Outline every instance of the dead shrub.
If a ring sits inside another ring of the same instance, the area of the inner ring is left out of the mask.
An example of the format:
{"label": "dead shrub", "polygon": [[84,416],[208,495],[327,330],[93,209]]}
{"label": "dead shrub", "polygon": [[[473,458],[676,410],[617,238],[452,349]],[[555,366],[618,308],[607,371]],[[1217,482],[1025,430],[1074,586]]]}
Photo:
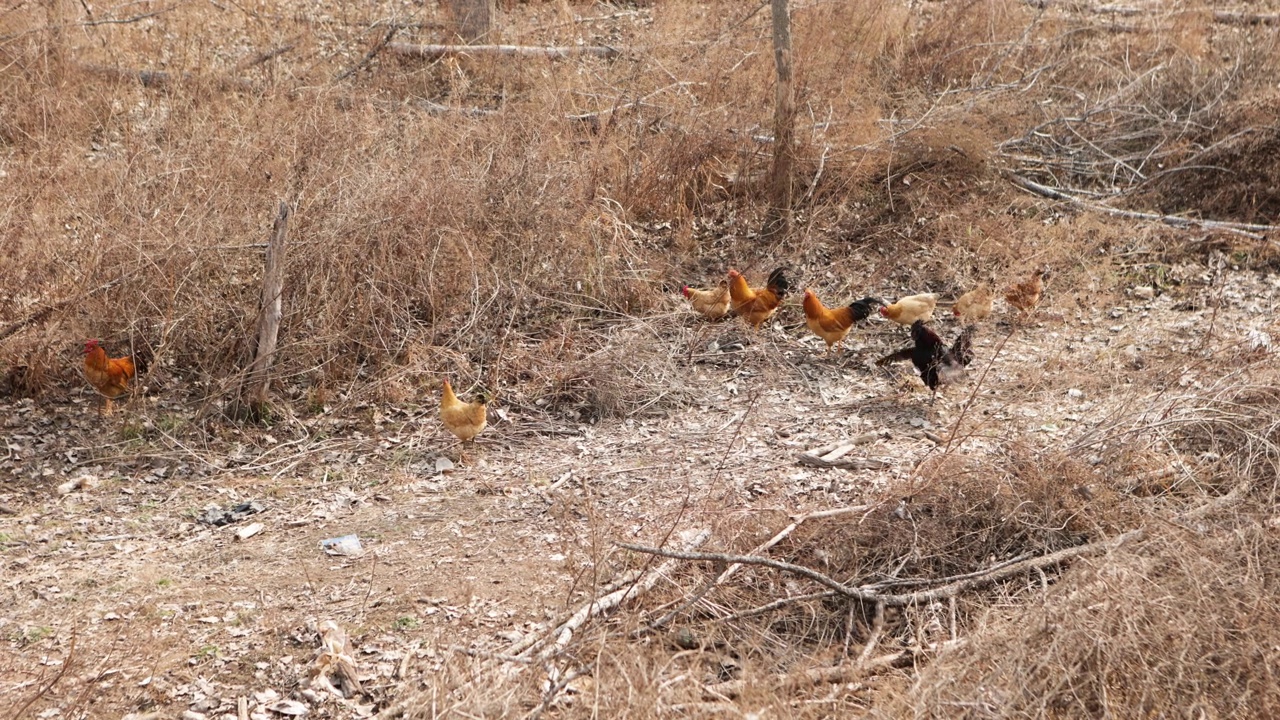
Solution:
{"label": "dead shrub", "polygon": [[1221,122],[1183,143],[1177,154],[1165,163],[1169,170],[1149,179],[1140,197],[1166,213],[1181,213],[1190,210],[1203,217],[1253,223],[1272,223],[1280,216],[1280,171],[1268,159],[1280,152],[1280,131],[1274,122],[1275,113],[1280,109],[1280,94],[1273,93],[1269,96],[1251,97],[1231,104],[1223,109]]}
{"label": "dead shrub", "polygon": [[1158,526],[1147,539],[1078,566],[1046,594],[1042,602],[986,612],[966,641],[939,655],[905,694],[876,709],[876,717],[1019,718],[1178,716],[1190,712],[1202,717],[1264,717],[1280,712],[1280,691],[1273,670],[1280,658],[1279,610],[1272,600],[1280,580],[1280,537],[1262,516],[1248,513],[1215,521],[1212,534]]}

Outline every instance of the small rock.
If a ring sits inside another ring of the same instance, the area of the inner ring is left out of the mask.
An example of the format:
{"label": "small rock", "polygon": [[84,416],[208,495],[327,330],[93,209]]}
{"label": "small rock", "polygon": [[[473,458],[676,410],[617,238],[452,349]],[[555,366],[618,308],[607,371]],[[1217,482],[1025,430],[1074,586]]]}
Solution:
{"label": "small rock", "polygon": [[1084,398],[1085,394],[1082,390],[1075,388],[1070,388],[1067,392],[1068,397],[1075,399],[1079,399]]}
{"label": "small rock", "polygon": [[1269,351],[1272,346],[1272,339],[1270,335],[1262,330],[1252,329],[1247,334],[1247,339],[1252,350],[1257,351]]}
{"label": "small rock", "polygon": [[297,701],[291,700],[282,700],[268,707],[270,711],[284,715],[297,716],[305,715],[310,711],[308,707]]}
{"label": "small rock", "polygon": [[1155,289],[1151,286],[1137,286],[1132,289],[1132,293],[1134,297],[1143,300],[1150,300],[1154,298],[1155,294]]}
{"label": "small rock", "polygon": [[254,523],[236,530],[235,534],[236,540],[245,540],[261,532],[266,527],[261,523]]}

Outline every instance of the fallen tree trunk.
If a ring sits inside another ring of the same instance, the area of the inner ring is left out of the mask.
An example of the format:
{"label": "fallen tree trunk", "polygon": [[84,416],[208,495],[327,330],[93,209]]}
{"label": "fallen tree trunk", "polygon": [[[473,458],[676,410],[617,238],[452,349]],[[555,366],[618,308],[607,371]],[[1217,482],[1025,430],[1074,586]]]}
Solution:
{"label": "fallen tree trunk", "polygon": [[581,55],[587,55],[605,58],[613,58],[620,54],[617,49],[605,46],[528,46],[506,45],[421,45],[396,42],[387,44],[387,51],[400,55],[434,60],[449,56],[468,54],[480,54],[523,57],[542,57],[552,59],[559,59]]}
{"label": "fallen tree trunk", "polygon": [[1235,11],[1215,11],[1212,16],[1216,22],[1228,24],[1257,25],[1280,25],[1280,14],[1258,14]]}

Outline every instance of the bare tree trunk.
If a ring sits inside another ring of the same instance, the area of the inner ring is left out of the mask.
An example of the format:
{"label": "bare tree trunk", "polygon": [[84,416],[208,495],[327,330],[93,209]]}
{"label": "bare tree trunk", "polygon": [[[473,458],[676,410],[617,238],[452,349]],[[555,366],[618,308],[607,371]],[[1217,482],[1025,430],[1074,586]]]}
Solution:
{"label": "bare tree trunk", "polygon": [[453,14],[458,36],[467,42],[474,42],[489,35],[491,30],[495,13],[495,5],[494,0],[449,0],[449,4]]}
{"label": "bare tree trunk", "polygon": [[774,148],[770,185],[770,197],[772,206],[770,233],[785,230],[789,220],[793,187],[795,102],[790,23],[788,0],[771,0],[773,44],[777,77],[775,91]]}
{"label": "bare tree trunk", "polygon": [[285,248],[290,210],[287,202],[281,201],[273,227],[272,237],[267,247],[261,301],[262,305],[258,322],[258,334],[255,358],[249,367],[243,397],[250,418],[259,419],[266,413],[270,366],[274,360],[282,314],[282,294]]}

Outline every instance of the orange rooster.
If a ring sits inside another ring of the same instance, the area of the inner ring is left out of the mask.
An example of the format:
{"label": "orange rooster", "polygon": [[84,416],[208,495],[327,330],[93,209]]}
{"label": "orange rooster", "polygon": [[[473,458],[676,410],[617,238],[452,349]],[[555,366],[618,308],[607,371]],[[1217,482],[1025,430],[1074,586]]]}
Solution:
{"label": "orange rooster", "polygon": [[718,320],[729,312],[730,296],[727,286],[721,286],[711,290],[701,290],[685,285],[682,289],[682,293],[688,299],[693,310],[712,320]]}
{"label": "orange rooster", "polygon": [[730,295],[734,311],[743,318],[757,331],[777,310],[789,289],[789,283],[785,277],[783,268],[777,268],[769,275],[766,287],[751,289],[744,278],[737,270],[730,269],[728,273]]}
{"label": "orange rooster", "polygon": [[880,308],[881,315],[901,325],[909,327],[917,320],[929,321],[937,303],[938,295],[934,293],[928,293],[902,297],[897,302]]}
{"label": "orange rooster", "polygon": [[875,309],[883,305],[882,301],[872,297],[868,297],[852,302],[849,306],[833,309],[826,308],[812,289],[805,289],[803,304],[807,327],[816,335],[824,339],[827,345],[827,353],[831,352],[833,346],[842,345],[844,339],[855,322],[867,319]]}
{"label": "orange rooster", "polygon": [[975,323],[985,319],[990,315],[992,308],[992,293],[987,283],[982,283],[959,297],[952,308],[954,316],[967,323]]}
{"label": "orange rooster", "polygon": [[[444,379],[442,387],[442,396],[440,404],[440,417],[445,427],[462,442],[464,448],[487,426],[487,417],[486,398],[482,396],[477,402],[464,402],[457,398],[448,379]],[[463,461],[464,451],[460,450],[459,462]]]}
{"label": "orange rooster", "polygon": [[1048,276],[1049,272],[1048,268],[1040,268],[1035,271],[1029,279],[1009,287],[1005,294],[1005,299],[1008,304],[1019,311],[1024,318],[1034,312],[1038,305],[1043,291],[1043,279]]}
{"label": "orange rooster", "polygon": [[104,398],[102,414],[111,415],[112,400],[128,392],[128,381],[135,376],[135,364],[131,356],[109,359],[105,350],[96,338],[85,341],[84,350],[84,369],[86,378]]}

